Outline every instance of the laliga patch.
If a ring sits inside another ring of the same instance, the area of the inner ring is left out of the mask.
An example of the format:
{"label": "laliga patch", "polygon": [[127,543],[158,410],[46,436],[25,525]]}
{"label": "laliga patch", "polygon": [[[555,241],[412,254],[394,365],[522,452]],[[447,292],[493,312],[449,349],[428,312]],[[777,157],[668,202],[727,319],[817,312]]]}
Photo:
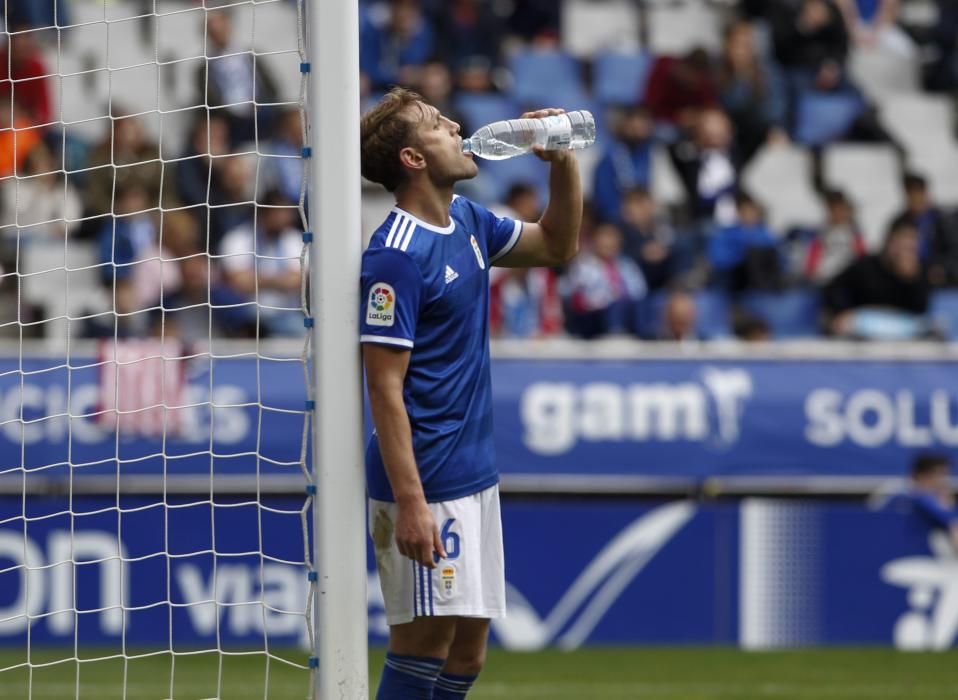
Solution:
{"label": "laliga patch", "polygon": [[479,265],[480,269],[485,269],[485,262],[481,250],[475,237],[472,234],[470,237],[470,241]]}
{"label": "laliga patch", "polygon": [[440,583],[441,591],[444,596],[451,596],[456,594],[456,570],[454,566],[450,564],[442,564],[440,567]]}
{"label": "laliga patch", "polygon": [[367,305],[366,324],[373,326],[382,326],[386,327],[394,325],[395,317],[396,294],[391,285],[382,282],[372,284]]}

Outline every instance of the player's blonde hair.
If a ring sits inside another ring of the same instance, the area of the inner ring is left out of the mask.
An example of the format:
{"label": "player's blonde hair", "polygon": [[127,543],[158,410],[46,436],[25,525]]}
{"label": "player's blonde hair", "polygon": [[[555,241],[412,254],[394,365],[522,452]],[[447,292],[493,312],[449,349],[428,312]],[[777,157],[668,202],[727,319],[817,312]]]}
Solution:
{"label": "player's blonde hair", "polygon": [[399,159],[399,151],[414,142],[416,123],[406,114],[407,108],[422,101],[422,97],[414,91],[400,87],[394,87],[380,101],[377,105],[364,114],[361,120],[361,165],[362,175],[372,181],[383,185],[388,191],[393,192],[400,186],[405,178],[405,173]]}

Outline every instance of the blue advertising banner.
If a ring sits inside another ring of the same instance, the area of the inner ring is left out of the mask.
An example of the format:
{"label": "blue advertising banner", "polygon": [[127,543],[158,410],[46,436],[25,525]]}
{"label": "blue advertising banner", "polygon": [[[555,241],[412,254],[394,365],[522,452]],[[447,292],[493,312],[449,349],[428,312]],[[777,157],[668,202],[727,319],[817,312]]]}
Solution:
{"label": "blue advertising banner", "polygon": [[954,454],[958,448],[958,398],[952,384],[955,365],[941,362],[841,361],[628,361],[498,360],[493,367],[496,445],[503,473],[680,476],[702,478],[733,475],[902,476],[915,450],[934,449]]}
{"label": "blue advertising banner", "polygon": [[[958,557],[945,536],[906,514],[870,510],[855,503],[759,499],[702,504],[691,501],[503,500],[508,616],[493,623],[493,638],[509,649],[534,649],[549,645],[572,648],[591,643],[644,644],[727,643],[754,649],[825,644],[884,644],[906,649],[942,649],[954,646],[958,632]],[[66,500],[47,500],[24,520],[19,499],[0,499],[0,644],[37,644],[72,644],[75,634],[85,643],[107,644],[122,639],[135,646],[176,644],[182,649],[208,645],[304,644],[307,589],[302,521],[296,499],[268,499],[265,509],[235,498],[210,502],[171,499],[165,508],[154,496],[125,498],[118,512],[115,499],[75,497],[71,515]],[[368,596],[371,640],[381,643],[387,632],[378,580],[370,557]]]}
{"label": "blue advertising banner", "polygon": [[[504,474],[546,474],[633,475],[698,478],[759,475],[798,476],[901,476],[915,450],[934,449],[958,455],[958,398],[950,380],[956,367],[946,362],[840,361],[612,361],[498,359],[493,366],[494,416],[499,467]],[[82,474],[115,473],[118,454],[123,474],[280,474],[297,470],[306,419],[303,372],[299,363],[241,358],[185,362],[185,384],[176,409],[157,413],[153,423],[120,424],[119,434],[104,417],[101,369],[94,366],[69,370],[59,361],[24,359],[22,376],[16,361],[0,361],[0,469],[48,466],[45,477],[67,476],[70,464],[83,466]],[[73,366],[93,365],[93,358],[72,359]]]}
{"label": "blue advertising banner", "polygon": [[[128,384],[119,384],[120,393],[131,395],[137,403],[117,424],[115,416],[103,405],[114,397],[113,385],[104,381],[104,373],[111,378],[114,366],[98,364],[94,357],[72,357],[69,370],[63,359],[24,359],[22,365],[13,360],[0,360],[0,472],[23,465],[28,469],[46,468],[41,475],[47,478],[117,473],[117,457],[123,475],[230,474],[289,474],[298,471],[306,420],[303,366],[298,361],[245,358],[230,359],[203,358],[166,363],[176,366],[176,381],[170,379],[150,396],[143,396],[150,384],[160,384],[148,371],[129,378]],[[149,409],[161,403],[177,408]],[[81,469],[71,473],[70,464]]]}

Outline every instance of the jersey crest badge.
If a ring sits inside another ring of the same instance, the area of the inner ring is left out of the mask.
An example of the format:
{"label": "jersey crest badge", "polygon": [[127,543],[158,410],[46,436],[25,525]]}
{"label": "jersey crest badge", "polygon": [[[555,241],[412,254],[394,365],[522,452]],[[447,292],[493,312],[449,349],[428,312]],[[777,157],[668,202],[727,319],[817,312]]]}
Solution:
{"label": "jersey crest badge", "polygon": [[476,239],[474,235],[470,235],[470,241],[479,265],[480,269],[485,269],[485,262],[480,248]]}
{"label": "jersey crest badge", "polygon": [[366,319],[367,325],[388,327],[394,325],[395,319],[395,311],[396,295],[392,285],[380,282],[372,285],[370,291],[367,307]]}

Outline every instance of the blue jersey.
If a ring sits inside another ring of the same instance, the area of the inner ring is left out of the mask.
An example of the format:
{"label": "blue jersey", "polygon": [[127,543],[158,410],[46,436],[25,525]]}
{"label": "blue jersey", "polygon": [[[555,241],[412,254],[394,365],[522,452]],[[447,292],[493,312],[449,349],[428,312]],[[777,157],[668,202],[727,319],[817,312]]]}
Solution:
{"label": "blue jersey", "polygon": [[[490,265],[513,249],[521,234],[521,223],[497,216],[465,198],[455,197],[450,206],[450,224],[444,229],[422,221],[396,207],[373,235],[362,260],[361,342],[383,344],[411,350],[410,360],[404,387],[404,400],[411,425],[413,448],[427,502],[454,500],[483,490],[498,482],[492,439],[491,385],[488,331]],[[375,433],[367,446],[366,467],[369,496],[378,500],[394,500]]]}

